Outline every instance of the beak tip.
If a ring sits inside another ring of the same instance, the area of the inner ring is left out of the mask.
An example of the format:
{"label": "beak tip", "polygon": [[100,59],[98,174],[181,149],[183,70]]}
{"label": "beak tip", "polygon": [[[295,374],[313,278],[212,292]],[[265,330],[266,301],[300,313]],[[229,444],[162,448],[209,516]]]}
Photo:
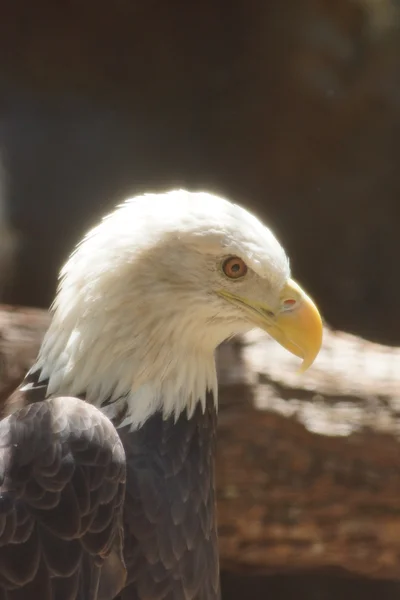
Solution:
{"label": "beak tip", "polygon": [[303,374],[313,365],[319,354],[322,345],[323,335],[323,330],[322,321],[320,321],[320,338],[317,344],[314,345],[314,350],[311,356],[305,357],[298,371],[300,375]]}
{"label": "beak tip", "polygon": [[297,372],[299,375],[303,375],[314,363],[317,357],[316,355],[312,360],[308,359],[304,359],[302,363],[298,369]]}

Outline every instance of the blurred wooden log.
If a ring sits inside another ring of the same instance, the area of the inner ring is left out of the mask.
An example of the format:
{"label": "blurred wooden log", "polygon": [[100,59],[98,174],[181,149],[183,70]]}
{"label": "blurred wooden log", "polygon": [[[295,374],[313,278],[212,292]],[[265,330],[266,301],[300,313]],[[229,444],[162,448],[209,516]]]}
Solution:
{"label": "blurred wooden log", "polygon": [[[380,346],[343,333],[335,333],[326,328],[323,349],[313,368],[304,375],[296,374],[296,360],[262,333],[253,332],[246,337],[242,348],[229,345],[221,348],[220,371],[222,376],[217,469],[221,555],[224,568],[262,573],[333,567],[342,567],[352,572],[378,578],[400,578],[400,534],[400,349]],[[246,405],[237,403],[238,395],[246,398]],[[236,379],[229,381],[228,372],[236,374]]]}
{"label": "blurred wooden log", "polygon": [[49,314],[45,311],[29,308],[0,305],[0,406],[20,382],[34,361],[40,346],[41,342],[50,320]]}
{"label": "blurred wooden log", "polygon": [[[400,348],[388,348],[326,329],[323,349],[314,367],[303,376],[296,373],[296,360],[263,334],[255,332],[238,341],[223,345],[218,355],[218,366],[220,381],[220,417],[217,470],[221,557],[223,569],[263,573],[334,567],[340,567],[356,573],[378,578],[400,578],[400,393]],[[46,312],[31,309],[3,307],[0,312],[0,401],[14,388],[34,359],[49,319]]]}

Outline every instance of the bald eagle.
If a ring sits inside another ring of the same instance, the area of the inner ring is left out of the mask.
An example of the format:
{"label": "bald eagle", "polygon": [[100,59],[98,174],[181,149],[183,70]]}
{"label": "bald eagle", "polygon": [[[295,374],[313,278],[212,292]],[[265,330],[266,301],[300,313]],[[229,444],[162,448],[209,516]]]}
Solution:
{"label": "bald eagle", "polygon": [[52,308],[52,320],[34,365],[7,403],[7,415],[0,424],[0,599],[84,600],[215,600],[220,597],[214,479],[214,459],[217,416],[217,385],[214,351],[223,340],[256,327],[262,328],[309,367],[321,348],[322,322],[314,303],[290,277],[289,259],[271,231],[249,212],[221,197],[182,190],[130,198],[85,236],[61,271],[58,292]]}

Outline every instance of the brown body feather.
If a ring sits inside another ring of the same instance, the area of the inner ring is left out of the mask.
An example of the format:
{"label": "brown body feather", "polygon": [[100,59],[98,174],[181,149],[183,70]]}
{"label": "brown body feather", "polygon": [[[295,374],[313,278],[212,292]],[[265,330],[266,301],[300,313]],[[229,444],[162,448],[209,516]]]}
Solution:
{"label": "brown body feather", "polygon": [[39,401],[19,409],[0,422],[0,600],[7,600],[109,600],[123,587],[126,576],[123,554],[123,534],[122,517],[125,489],[125,454],[119,437],[111,423],[98,409],[77,398],[61,397],[46,401]]}
{"label": "brown body feather", "polygon": [[[184,413],[177,419],[165,419],[157,412],[139,430],[119,429],[119,436],[108,418],[81,398],[57,398],[45,402],[47,384],[38,382],[38,373],[28,375],[6,404],[7,418],[0,422],[2,430],[1,466],[4,477],[0,489],[0,600],[23,600],[39,597],[44,600],[111,600],[115,597],[125,600],[216,600],[220,597],[214,481],[214,457],[216,426],[216,411],[212,394],[208,396],[205,412],[199,404],[190,420]],[[20,533],[23,527],[31,527],[32,533],[27,537]],[[16,541],[13,552],[10,556],[10,543]],[[9,533],[10,526],[14,527],[13,540]],[[126,492],[125,487],[125,454],[126,458]],[[15,445],[21,450],[13,451]]]}

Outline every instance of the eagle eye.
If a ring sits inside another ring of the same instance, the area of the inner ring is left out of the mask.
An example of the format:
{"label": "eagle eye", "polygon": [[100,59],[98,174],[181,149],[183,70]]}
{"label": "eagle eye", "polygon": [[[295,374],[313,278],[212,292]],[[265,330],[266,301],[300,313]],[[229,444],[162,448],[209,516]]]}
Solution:
{"label": "eagle eye", "polygon": [[247,267],[245,263],[241,258],[234,256],[235,257],[230,257],[224,260],[222,265],[222,269],[224,273],[228,278],[233,279],[238,279],[246,275],[247,271]]}

